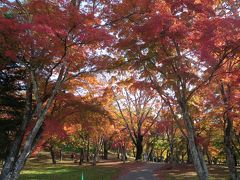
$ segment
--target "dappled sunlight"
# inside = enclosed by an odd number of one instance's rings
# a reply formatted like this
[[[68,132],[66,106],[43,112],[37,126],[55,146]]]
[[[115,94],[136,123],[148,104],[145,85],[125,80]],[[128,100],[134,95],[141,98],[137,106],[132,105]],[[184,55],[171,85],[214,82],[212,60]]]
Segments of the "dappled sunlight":
[[[64,180],[68,178],[72,180],[79,180],[81,176],[82,172],[84,174],[85,178],[90,180],[94,179],[98,177],[102,178],[103,177],[108,180],[112,179],[112,177],[117,175],[119,169],[111,167],[104,167],[80,166],[72,167],[62,166],[62,164],[59,164],[55,166],[50,167],[46,167],[45,164],[38,164],[38,168],[34,168],[32,169],[29,167],[26,168],[26,170],[23,170],[20,177],[21,180],[30,179],[34,179],[34,177],[37,177],[37,179],[58,180]]]

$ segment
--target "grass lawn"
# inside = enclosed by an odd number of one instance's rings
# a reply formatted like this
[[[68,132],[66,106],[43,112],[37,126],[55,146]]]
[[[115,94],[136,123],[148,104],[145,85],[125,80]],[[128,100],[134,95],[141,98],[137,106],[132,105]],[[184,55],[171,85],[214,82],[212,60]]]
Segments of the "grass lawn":
[[[40,163],[42,164],[28,164],[25,169],[21,172],[20,179],[21,180],[74,180],[81,180],[81,176],[83,172],[84,178],[84,180],[109,180],[113,179],[113,177],[117,175],[120,170],[116,167],[102,167],[95,166],[97,167],[87,166],[74,166],[62,164],[50,165],[52,164],[44,164]]]

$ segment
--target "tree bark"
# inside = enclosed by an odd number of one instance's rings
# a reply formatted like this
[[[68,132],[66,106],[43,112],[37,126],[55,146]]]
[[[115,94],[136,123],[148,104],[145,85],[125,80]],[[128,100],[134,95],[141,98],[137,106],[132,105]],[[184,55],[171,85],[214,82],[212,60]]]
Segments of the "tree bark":
[[[209,153],[208,148],[206,148],[206,155],[208,160],[208,164],[211,165],[212,164],[212,160],[210,152]]]
[[[136,146],[136,155],[135,160],[141,160],[142,159],[143,147],[142,143],[143,141],[143,136],[141,135],[139,135],[136,141],[137,141]]]
[[[173,142],[174,141],[170,140],[169,145],[170,146],[169,159],[170,163],[174,163],[174,147]]]
[[[83,147],[80,151],[79,165],[82,165],[84,160],[84,151]]]
[[[133,146],[132,152],[134,157],[136,156],[135,147]]]
[[[124,164],[126,161],[126,150],[125,146],[122,146],[121,151],[122,149],[122,160]]]
[[[224,133],[224,143],[226,155],[226,159],[227,165],[229,169],[230,176],[232,180],[238,180],[238,175],[236,165],[235,159],[236,159],[232,143],[230,142],[232,141],[231,138],[232,123],[232,122],[227,116],[226,118],[226,127]]]
[[[120,148],[118,146],[117,151],[117,159],[120,159]]]
[[[88,137],[87,144],[87,150],[86,157],[86,161],[89,162],[89,156],[90,152],[89,154],[90,148],[90,141]]]
[[[98,145],[96,145],[95,148],[93,158],[93,166],[95,167],[97,162],[98,152]]]
[[[12,171],[7,174],[6,178],[3,178],[3,180],[16,180],[19,176],[22,169],[28,157],[38,138],[39,131],[43,123],[48,110],[52,103],[59,89],[63,79],[62,79],[64,72],[65,67],[63,65],[56,83],[51,95],[44,106],[40,98],[39,97],[38,87],[33,72],[31,72],[32,77],[33,91],[37,101],[37,104],[35,109],[36,113],[36,122],[33,128],[30,133],[27,137],[22,151],[15,162],[14,163],[14,167]]]
[[[107,160],[108,158],[108,151],[109,147],[108,140],[104,140],[103,142],[104,150],[103,155],[103,159]]]
[[[186,101],[183,99],[182,98],[179,102],[182,111],[183,119],[184,120],[188,133],[187,137],[188,139],[188,143],[192,158],[197,174],[200,180],[207,180],[208,178],[208,170],[205,162],[201,151],[200,150],[196,141],[196,136],[195,129],[193,123],[193,121],[190,116],[189,113]]]
[[[148,156],[147,160],[148,160],[152,161],[153,159],[153,154],[154,146],[155,145],[151,144],[150,151],[148,154]]]
[[[53,145],[50,146],[50,152],[53,165],[54,164],[56,164],[56,161],[54,149]]]
[[[223,102],[225,107],[225,112],[223,115],[225,129],[224,130],[224,144],[226,156],[226,160],[230,175],[231,179],[234,180],[238,180],[239,177],[238,176],[235,159],[236,159],[232,142],[233,123],[229,113],[231,110],[231,108],[229,106],[229,100],[231,91],[229,85],[226,86],[226,91],[223,83],[221,83],[220,88],[221,93]]]
[[[187,164],[192,164],[193,162],[190,150],[188,141],[187,144]]]

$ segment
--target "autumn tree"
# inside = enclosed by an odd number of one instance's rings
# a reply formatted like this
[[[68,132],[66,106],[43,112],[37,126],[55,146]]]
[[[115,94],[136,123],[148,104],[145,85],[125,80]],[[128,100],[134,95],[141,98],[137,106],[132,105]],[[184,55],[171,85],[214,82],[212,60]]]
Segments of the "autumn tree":
[[[208,171],[202,153],[201,148],[197,141],[197,136],[195,124],[189,103],[194,96],[196,92],[209,82],[216,74],[217,70],[239,51],[239,24],[237,19],[239,15],[233,12],[235,8],[230,8],[230,12],[226,13],[227,6],[232,7],[230,4],[223,2],[216,3],[213,1],[159,1],[137,0],[135,1],[123,1],[113,7],[112,18],[121,17],[125,17],[124,21],[116,22],[113,27],[119,38],[118,44],[119,52],[131,66],[135,70],[145,78],[147,83],[152,83],[152,87],[158,91],[159,95],[168,100],[172,105],[175,104],[180,111],[187,130],[186,135],[195,168],[200,179],[208,179]],[[232,27],[230,31],[228,27]]]
[[[127,131],[132,141],[136,148],[136,155],[135,159],[138,160],[142,159],[143,147],[143,142],[144,138],[149,132],[153,125],[159,120],[160,116],[160,109],[156,108],[162,105],[160,100],[154,91],[149,91],[145,89],[138,89],[136,84],[132,84],[127,80],[118,83],[116,81],[112,86],[111,90],[112,90],[114,106],[115,106],[117,110],[113,111],[117,119],[121,120],[123,126]]]
[[[237,128],[238,120],[238,108],[239,108],[237,104],[239,91],[238,90],[238,85],[237,81],[239,72],[239,57],[233,56],[227,63],[218,70],[218,75],[216,78],[215,77],[210,87],[215,90],[211,92],[204,91],[208,93],[209,99],[205,102],[211,111],[208,113],[215,116],[215,123],[218,123],[220,125],[219,128],[221,132],[218,134],[223,134],[223,139],[222,143],[223,143],[226,156],[226,161],[229,168],[229,171],[232,179],[237,179],[238,177],[236,166],[237,166],[236,157],[238,150],[234,142],[236,137],[235,134]]]
[[[23,66],[26,71],[24,82],[26,86],[25,101],[25,107],[24,116],[21,124],[20,131],[21,132],[14,142],[2,170],[2,179],[16,179],[24,165],[26,160],[33,148],[34,142],[45,119],[47,113],[59,91],[63,88],[63,84],[70,79],[99,69],[98,62],[102,69],[104,64],[101,62],[101,58],[96,62],[94,50],[103,47],[109,39],[105,29],[98,25],[101,21],[98,21],[99,16],[93,14],[99,14],[99,8],[93,4],[95,8],[90,8],[88,4],[77,7],[75,3],[62,1],[40,1],[26,1],[22,3],[18,1],[12,3],[5,0],[1,7],[1,14],[0,18],[1,30],[1,35],[0,39],[4,56],[10,58]],[[23,137],[27,125],[30,121],[35,123],[32,129],[28,135],[25,142],[22,144]],[[31,105],[31,99],[32,95],[37,102]],[[19,151],[21,143],[23,148],[21,152]]]

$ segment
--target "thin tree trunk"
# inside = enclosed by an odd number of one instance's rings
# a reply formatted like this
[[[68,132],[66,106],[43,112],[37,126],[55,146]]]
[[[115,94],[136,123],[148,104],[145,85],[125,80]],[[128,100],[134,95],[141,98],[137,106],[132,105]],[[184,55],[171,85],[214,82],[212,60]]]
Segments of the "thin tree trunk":
[[[63,159],[63,157],[62,148],[61,150],[60,148],[59,154],[60,158],[61,163]]]
[[[170,151],[169,158],[170,163],[174,163],[174,149],[173,142],[171,139],[169,143],[170,147]]]
[[[117,151],[117,159],[120,159],[120,149],[119,151],[120,148],[118,146]]]
[[[53,145],[50,146],[50,152],[53,165],[54,164],[56,164],[56,161],[54,149]]]
[[[152,160],[153,158],[153,154],[154,146],[155,145],[151,144],[150,152],[149,152],[147,160]]]
[[[121,150],[122,148],[122,158],[124,164],[126,161],[126,150],[125,146],[122,146]]]
[[[82,165],[84,160],[84,151],[83,147],[80,151],[80,155],[79,158],[80,156],[79,161],[79,165]]]
[[[232,180],[238,180],[238,176],[237,171],[235,159],[236,159],[233,147],[231,141],[231,137],[232,121],[228,118],[227,117],[226,128],[224,132],[224,142],[226,155],[227,165],[229,169],[230,176]]]
[[[93,166],[95,167],[97,162],[98,150],[98,145],[95,146],[95,147],[93,159]]]
[[[190,150],[188,141],[187,144],[187,164],[192,164],[193,162]]]
[[[196,139],[196,135],[194,127],[193,122],[188,112],[188,110],[186,102],[182,98],[179,103],[182,111],[183,119],[185,123],[188,133],[188,137],[187,135],[189,147],[194,165],[196,171],[200,180],[207,180],[208,178],[208,172],[207,167],[205,162],[201,151],[197,144]]]
[[[208,152],[208,147],[206,150],[206,155],[208,160],[208,164],[211,165],[212,164],[212,160],[209,150]]]
[[[90,141],[88,137],[87,144],[87,148],[86,161],[89,162],[89,156],[90,152],[89,154],[90,148]]]
[[[109,147],[108,140],[104,140],[103,143],[104,148],[103,155],[103,159],[107,160],[108,158],[108,151]]]
[[[133,146],[132,152],[134,157],[136,156],[135,147]]]
[[[142,159],[143,147],[142,143],[143,141],[143,136],[141,135],[139,135],[136,141],[137,141],[136,146],[136,155],[135,160],[141,160]]]
[[[223,82],[220,87],[220,89],[222,97],[225,107],[226,111],[223,116],[224,120],[225,129],[224,130],[224,144],[226,156],[227,165],[229,170],[230,176],[232,180],[238,180],[238,176],[235,159],[236,159],[232,143],[232,139],[233,125],[232,119],[230,118],[229,111],[231,111],[230,107],[229,109],[228,99],[230,96],[230,88],[231,87],[227,86],[227,93],[225,90]]]

